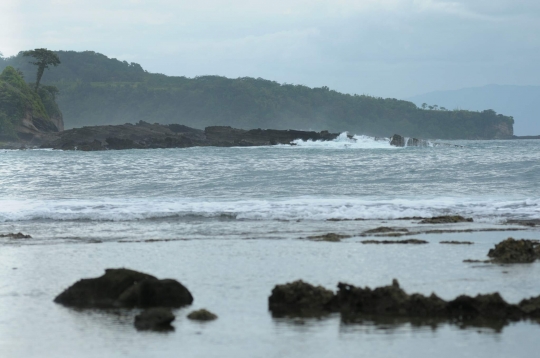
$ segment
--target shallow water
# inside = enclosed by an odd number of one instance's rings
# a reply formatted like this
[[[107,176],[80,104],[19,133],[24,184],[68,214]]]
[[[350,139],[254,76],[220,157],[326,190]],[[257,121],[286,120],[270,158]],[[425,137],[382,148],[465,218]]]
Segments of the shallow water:
[[[540,141],[476,141],[452,142],[465,147],[393,148],[365,137],[357,144],[343,140],[332,143],[300,143],[297,147],[233,148],[203,148],[100,152],[0,151],[0,233],[23,231],[34,237],[27,240],[0,239],[0,357],[129,357],[274,357],[397,356],[485,357],[534,356],[540,347],[535,338],[540,332],[540,324],[525,322],[510,324],[499,330],[488,328],[463,328],[447,324],[415,327],[408,323],[382,323],[344,324],[336,314],[320,320],[273,319],[267,309],[267,299],[274,285],[299,279],[333,289],[339,281],[372,287],[389,284],[396,277],[407,292],[435,293],[447,300],[461,294],[500,292],[509,303],[540,294],[540,263],[524,265],[466,264],[463,259],[484,259],[489,248],[509,236],[540,240],[539,229],[505,225],[506,218],[540,219]],[[75,311],[52,303],[55,296],[79,278],[98,276],[109,267],[128,267],[158,276],[179,279],[195,296],[194,306],[176,311],[175,332],[164,334],[136,332],[131,323],[136,312]],[[431,242],[425,245],[362,245],[361,232],[380,226],[403,227],[415,232],[436,229],[521,229],[517,231],[406,235]],[[474,223],[437,226],[418,224],[418,220],[394,220],[401,217],[443,215],[456,214],[473,217]],[[186,320],[187,312],[203,306],[219,315],[218,321],[202,324]],[[353,236],[335,244],[299,239],[330,231]],[[475,245],[440,245],[441,240],[471,240]],[[355,221],[331,221],[327,219],[363,219]]]

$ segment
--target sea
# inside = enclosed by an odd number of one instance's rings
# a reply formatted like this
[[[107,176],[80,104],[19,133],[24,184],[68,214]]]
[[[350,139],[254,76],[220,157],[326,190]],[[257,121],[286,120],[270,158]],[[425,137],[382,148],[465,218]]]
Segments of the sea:
[[[449,322],[425,325],[410,321],[369,319],[354,323],[342,322],[338,313],[316,318],[274,318],[268,309],[268,298],[275,285],[300,280],[335,290],[339,281],[371,288],[390,284],[395,278],[408,293],[436,294],[443,298],[497,292],[511,304],[540,294],[540,263],[503,265],[463,260],[486,260],[488,251],[507,237],[540,240],[540,226],[524,226],[511,220],[540,220],[540,140],[433,141],[424,147],[392,147],[386,139],[344,133],[332,142],[297,141],[292,145],[223,148],[217,147],[86,152],[50,150],[0,150],[0,234],[21,232],[32,237],[23,240],[0,236],[0,357],[339,357],[535,357],[540,349],[540,323],[526,320],[497,326],[467,326]],[[182,282],[194,296],[193,305],[175,311],[174,332],[137,332],[132,323],[137,310],[76,310],[53,303],[55,296],[81,278],[101,276],[106,268],[127,268]],[[422,224],[420,218],[459,214],[474,221],[452,224]],[[414,235],[397,238],[366,236],[365,232],[382,226],[408,231]],[[362,244],[363,239],[394,240],[412,238],[428,241],[423,245],[390,245]],[[203,307],[219,316],[218,320],[199,324],[186,318],[188,313]],[[325,242],[309,238],[330,233],[346,236],[339,242]],[[440,245],[441,240],[472,241],[471,245]]]

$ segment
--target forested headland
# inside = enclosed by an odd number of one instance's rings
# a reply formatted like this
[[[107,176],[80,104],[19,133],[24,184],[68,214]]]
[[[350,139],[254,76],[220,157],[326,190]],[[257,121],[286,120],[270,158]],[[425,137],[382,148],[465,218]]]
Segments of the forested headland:
[[[192,78],[168,76],[145,71],[139,64],[116,60],[94,52],[55,51],[62,62],[61,66],[51,68],[44,73],[42,80],[44,86],[55,86],[60,92],[55,96],[63,114],[66,128],[96,125],[134,123],[140,120],[165,124],[177,123],[201,129],[213,125],[224,125],[246,129],[258,128],[345,131],[353,133],[388,137],[394,133],[424,138],[457,139],[486,139],[511,137],[513,133],[513,118],[499,114],[489,109],[481,111],[421,109],[411,102],[390,98],[343,94],[325,87],[311,88],[301,85],[283,84],[259,78],[241,78],[233,79],[217,76],[203,76]],[[16,56],[0,59],[0,70],[10,65],[19,71],[27,82],[32,82],[35,77],[35,68],[21,53]]]

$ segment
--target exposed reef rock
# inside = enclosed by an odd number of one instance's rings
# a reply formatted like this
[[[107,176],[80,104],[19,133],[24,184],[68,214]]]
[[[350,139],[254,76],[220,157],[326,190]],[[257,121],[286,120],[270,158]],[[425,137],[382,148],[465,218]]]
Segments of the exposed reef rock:
[[[177,281],[170,279],[159,280],[155,277],[147,274],[127,269],[105,269],[105,274],[97,278],[85,279],[80,280],[68,288],[55,298],[55,302],[68,306],[84,308],[145,307],[179,307],[191,304],[194,300],[189,290]]]
[[[401,135],[395,134],[391,137],[390,143],[392,146],[401,147],[426,147],[430,145],[428,141],[420,139],[414,138],[409,138],[407,139]]]
[[[328,290],[321,286],[314,286],[299,280],[294,282],[275,286],[269,298],[269,308],[274,316],[292,316],[309,317],[322,315],[330,312],[334,310],[331,306],[334,295],[333,291]]]
[[[205,128],[204,132],[207,140],[217,146],[258,146],[282,144],[289,144],[296,139],[307,140],[320,140],[325,141],[334,139],[340,134],[334,134],[327,131],[317,132],[310,131],[261,129],[245,130],[232,128],[228,126],[212,126]]]
[[[134,324],[137,330],[170,331],[175,329],[171,326],[171,322],[175,320],[175,316],[170,309],[162,307],[158,307],[156,308],[151,308],[147,309],[135,317]]]
[[[535,241],[523,239],[519,240],[509,238],[495,245],[495,248],[489,251],[488,256],[491,257],[493,262],[500,263],[529,263],[533,262],[540,257],[540,245]]]
[[[308,239],[314,241],[315,241],[338,242],[345,238],[349,238],[352,236],[346,235],[341,235],[333,233],[328,233],[328,234],[313,236],[308,236]]]
[[[408,229],[402,228],[394,228],[382,226],[383,227],[378,227],[374,229],[367,230],[362,233],[361,236],[367,236],[379,234],[387,234],[384,236],[393,236],[390,234],[400,233],[398,234],[403,235],[403,233],[408,233],[409,231]]]
[[[468,241],[441,241],[440,244],[444,244],[461,245],[470,245],[474,244],[474,242]]]
[[[26,235],[20,232],[18,233],[12,233],[4,234],[0,234],[0,237],[2,237],[14,239],[28,239],[33,238],[29,235]]]
[[[207,127],[204,131],[177,124],[163,125],[141,121],[134,125],[130,124],[105,126],[86,127],[67,130],[60,133],[48,135],[41,145],[42,148],[51,148],[55,149],[92,151],[105,150],[142,149],[163,148],[181,148],[197,146],[218,146],[222,147],[241,146],[260,146],[282,144],[289,144],[296,139],[309,140],[332,140],[339,135],[326,132],[310,132],[290,130],[265,130],[259,129],[245,130],[222,126]]]
[[[527,226],[533,227],[538,226],[540,226],[540,219],[511,219],[506,221],[507,224],[513,224]]]
[[[458,215],[454,215],[454,216],[449,215],[447,216],[439,216],[430,218],[426,218],[419,222],[422,224],[447,224],[452,223],[469,222],[473,222],[473,218],[466,218],[462,216]]]
[[[382,241],[376,240],[366,240],[360,242],[363,244],[427,244],[428,242],[423,240],[415,239],[407,239],[405,240],[380,240]]]
[[[340,312],[343,321],[350,321],[361,315],[378,317],[434,318],[454,322],[475,322],[489,320],[504,322],[516,321],[540,316],[540,296],[521,301],[518,305],[507,303],[498,293],[482,294],[473,297],[465,295],[461,295],[450,301],[445,301],[433,293],[429,297],[421,294],[407,294],[400,286],[398,281],[394,279],[391,285],[372,289],[368,287],[363,288],[344,283],[338,283],[338,289],[337,293],[299,281],[275,287],[269,299],[269,310],[277,317],[285,315],[295,317],[304,317],[308,311],[311,316],[318,316],[334,312]]]
[[[218,316],[211,312],[205,309],[201,309],[192,312],[188,314],[187,318],[193,320],[205,321],[209,321],[214,320],[218,318]]]

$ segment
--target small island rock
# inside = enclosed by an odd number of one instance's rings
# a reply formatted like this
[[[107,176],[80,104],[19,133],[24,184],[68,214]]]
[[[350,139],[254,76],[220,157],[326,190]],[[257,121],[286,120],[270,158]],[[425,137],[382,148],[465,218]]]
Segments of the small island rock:
[[[202,309],[191,312],[187,317],[187,318],[192,320],[207,321],[214,320],[218,318],[218,316],[211,312],[205,309]]]

